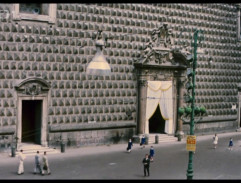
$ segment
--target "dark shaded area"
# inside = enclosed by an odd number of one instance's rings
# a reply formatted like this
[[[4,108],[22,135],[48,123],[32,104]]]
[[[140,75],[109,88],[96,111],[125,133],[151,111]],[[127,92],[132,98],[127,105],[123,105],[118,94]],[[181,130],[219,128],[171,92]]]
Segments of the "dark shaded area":
[[[116,132],[116,135],[112,137],[113,144],[117,144],[122,140],[123,136],[122,132],[120,135],[119,132]]]
[[[162,116],[161,114],[159,105],[158,105],[156,110],[152,117],[149,120],[149,133],[166,133],[164,132],[165,128],[165,121]]]
[[[41,124],[42,118],[41,120],[42,106],[42,100],[23,100],[22,103],[22,142],[30,142],[38,144],[41,144]]]

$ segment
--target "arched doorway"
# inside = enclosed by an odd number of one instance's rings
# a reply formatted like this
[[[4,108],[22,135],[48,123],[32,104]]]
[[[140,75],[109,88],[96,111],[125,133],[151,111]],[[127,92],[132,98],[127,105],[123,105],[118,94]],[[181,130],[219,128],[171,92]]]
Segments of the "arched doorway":
[[[165,121],[162,116],[161,114],[159,105],[158,105],[154,113],[150,119],[149,120],[149,133],[165,133]]]

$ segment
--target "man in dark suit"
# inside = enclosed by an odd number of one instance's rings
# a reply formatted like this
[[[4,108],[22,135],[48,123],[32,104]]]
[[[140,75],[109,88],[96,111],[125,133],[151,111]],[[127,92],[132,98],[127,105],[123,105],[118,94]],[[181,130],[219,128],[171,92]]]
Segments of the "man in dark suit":
[[[142,162],[144,166],[144,176],[146,176],[146,171],[148,175],[147,176],[151,175],[150,174],[149,172],[150,160],[148,154],[146,154],[145,157]]]

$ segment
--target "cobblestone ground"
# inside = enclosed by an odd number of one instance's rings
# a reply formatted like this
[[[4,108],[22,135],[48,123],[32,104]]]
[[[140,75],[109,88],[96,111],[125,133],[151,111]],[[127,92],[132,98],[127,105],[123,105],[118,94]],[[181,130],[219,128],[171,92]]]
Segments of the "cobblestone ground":
[[[0,179],[12,179],[16,180],[23,179],[186,179],[186,174],[188,162],[188,153],[186,150],[186,141],[182,140],[181,142],[174,142],[158,144],[153,144],[155,151],[155,155],[154,162],[151,163],[150,172],[150,177],[143,177],[143,166],[141,162],[147,152],[148,154],[151,145],[147,145],[144,149],[140,148],[139,144],[134,144],[132,151],[129,153],[125,151],[127,144],[108,145],[100,146],[75,148],[69,149],[67,147],[65,153],[53,154],[48,155],[52,174],[43,176],[33,174],[34,162],[34,156],[28,156],[24,163],[25,173],[22,175],[17,175],[17,168],[18,162],[17,158],[9,157],[7,152],[0,152]],[[194,174],[193,179],[241,179],[241,160],[241,132],[234,132],[232,133],[226,133],[218,134],[219,142],[217,149],[213,149],[212,142],[213,135],[197,136],[197,147],[193,159],[193,168]],[[228,143],[231,136],[234,142],[234,147],[232,151],[228,150]]]

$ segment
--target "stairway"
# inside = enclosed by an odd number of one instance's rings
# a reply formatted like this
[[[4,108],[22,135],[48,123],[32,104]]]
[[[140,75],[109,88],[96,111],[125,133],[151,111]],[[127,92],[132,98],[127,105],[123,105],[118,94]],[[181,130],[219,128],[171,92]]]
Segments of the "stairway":
[[[40,155],[42,155],[46,150],[47,155],[49,154],[53,154],[60,153],[60,150],[47,147],[42,146],[37,144],[27,143],[22,143],[18,145],[18,150],[16,151],[16,155],[20,152],[21,148],[23,150],[23,154],[27,155],[25,156],[35,155],[38,150]]]
[[[168,134],[149,134],[148,143],[149,144],[155,144],[155,139],[156,137],[154,136],[158,135],[158,143],[170,142],[177,141],[178,139],[177,137],[166,135]]]

